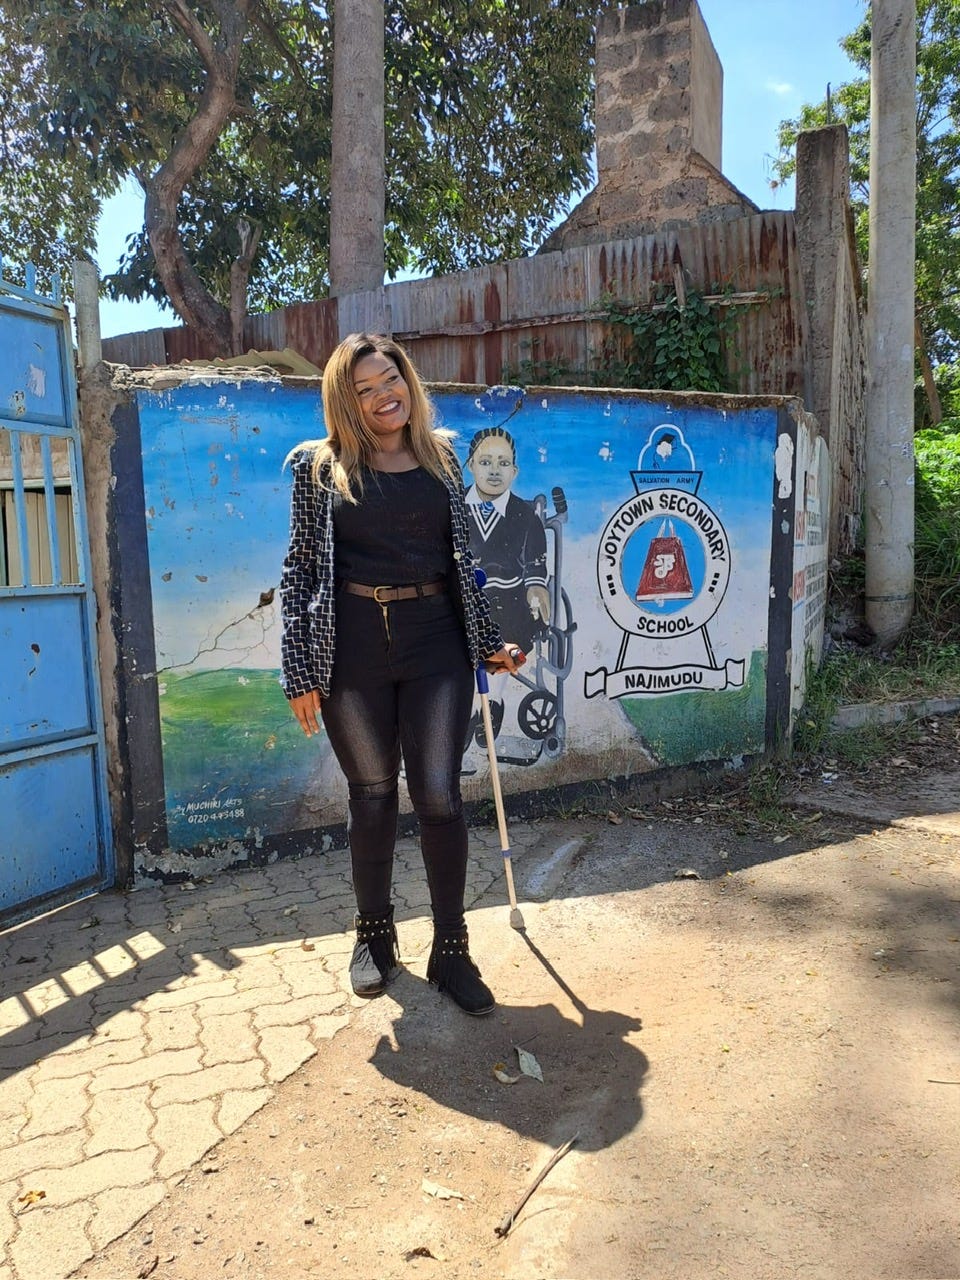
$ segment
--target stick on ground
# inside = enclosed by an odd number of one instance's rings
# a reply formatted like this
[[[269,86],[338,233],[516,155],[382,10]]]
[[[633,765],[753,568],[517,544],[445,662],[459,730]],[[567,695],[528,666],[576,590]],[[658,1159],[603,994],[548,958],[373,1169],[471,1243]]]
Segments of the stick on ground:
[[[560,1159],[569,1151],[579,1138],[579,1133],[575,1135],[557,1149],[531,1183],[513,1210],[504,1217],[495,1229],[495,1233],[501,1238],[506,1236],[526,1203],[533,1193]]]

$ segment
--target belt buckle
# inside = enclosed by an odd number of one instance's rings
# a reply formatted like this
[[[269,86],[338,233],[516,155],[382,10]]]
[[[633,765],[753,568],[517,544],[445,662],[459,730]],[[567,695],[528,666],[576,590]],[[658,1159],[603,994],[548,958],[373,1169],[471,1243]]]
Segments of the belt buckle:
[[[393,587],[380,585],[373,588],[373,597],[376,603],[382,607],[389,602],[389,598],[384,600],[380,598],[379,592],[390,592],[394,590]]]

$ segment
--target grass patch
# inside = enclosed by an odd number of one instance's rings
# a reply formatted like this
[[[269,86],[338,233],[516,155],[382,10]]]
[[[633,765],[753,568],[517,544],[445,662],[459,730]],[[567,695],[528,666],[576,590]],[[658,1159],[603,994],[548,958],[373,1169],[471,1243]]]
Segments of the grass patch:
[[[898,735],[906,731],[903,725],[870,726],[850,731],[834,731],[830,724],[841,706],[865,702],[886,703],[932,698],[960,697],[960,644],[942,643],[935,637],[918,635],[919,625],[915,625],[894,650],[887,654],[868,650],[835,649],[827,655],[820,667],[808,675],[804,708],[797,718],[794,735],[794,752],[799,755],[817,754],[827,749],[843,751],[845,758],[853,759],[858,749],[855,740],[846,747],[834,745],[847,737],[864,739],[861,749],[866,760],[872,751],[876,759]]]
[[[830,756],[822,761],[825,769],[836,766],[853,770],[868,768],[872,764],[887,760],[918,739],[919,735],[916,721],[908,720],[903,722],[881,725],[868,725],[855,729],[831,733],[824,745]]]

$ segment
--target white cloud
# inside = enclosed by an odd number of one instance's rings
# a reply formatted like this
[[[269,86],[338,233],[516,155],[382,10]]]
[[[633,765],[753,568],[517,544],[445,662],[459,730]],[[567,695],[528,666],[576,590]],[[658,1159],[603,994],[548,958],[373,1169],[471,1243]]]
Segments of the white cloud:
[[[764,87],[770,92],[780,96],[784,96],[794,92],[794,86],[787,82],[769,80]]]

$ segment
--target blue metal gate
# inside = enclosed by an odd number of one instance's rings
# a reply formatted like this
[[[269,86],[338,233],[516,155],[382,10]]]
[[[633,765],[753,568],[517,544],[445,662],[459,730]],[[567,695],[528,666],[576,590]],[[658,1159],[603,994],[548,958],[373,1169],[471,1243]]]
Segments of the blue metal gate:
[[[37,294],[32,268],[22,289],[4,281],[0,267],[0,923],[7,924],[104,888],[113,880],[113,854],[106,787],[105,754],[95,642],[95,605],[91,583],[70,326],[56,280],[51,298]]]

